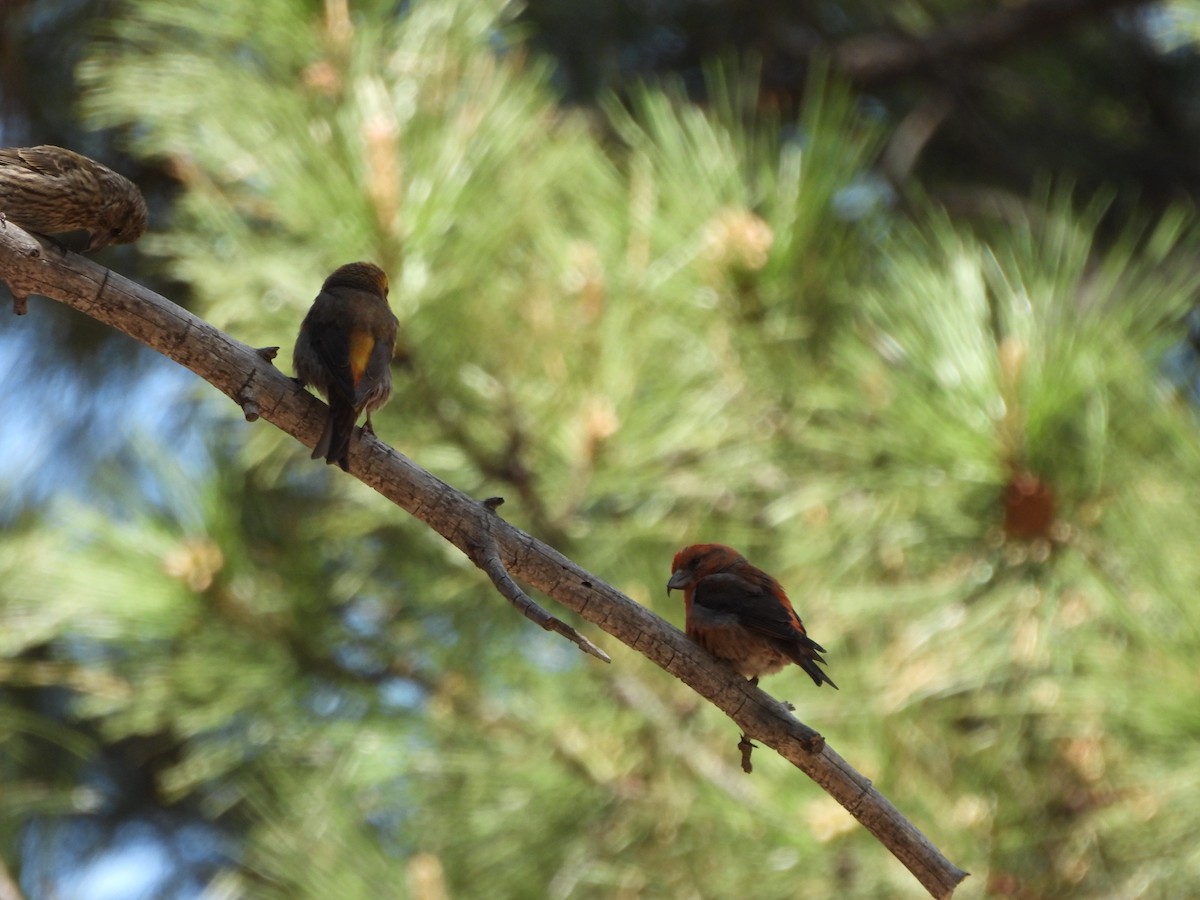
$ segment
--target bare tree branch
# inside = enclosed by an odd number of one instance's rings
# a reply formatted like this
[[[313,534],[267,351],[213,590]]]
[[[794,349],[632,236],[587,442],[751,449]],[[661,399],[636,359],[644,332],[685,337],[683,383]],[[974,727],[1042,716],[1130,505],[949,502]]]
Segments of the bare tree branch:
[[[587,653],[607,663],[611,663],[611,657],[572,627],[551,615],[525,594],[512,578],[500,558],[499,548],[491,532],[491,519],[485,519],[481,533],[468,537],[464,551],[473,562],[489,576],[497,590],[528,618],[546,630],[565,636]],[[483,507],[493,513],[504,501],[499,497],[492,497],[483,502]]]
[[[864,35],[850,38],[832,48],[834,68],[847,78],[860,84],[872,83],[920,71],[951,60],[990,55],[1030,36],[1048,36],[1084,18],[1094,17],[1124,6],[1145,5],[1149,0],[1028,0],[1023,3],[1006,5],[964,21],[947,25],[919,37],[891,34]]]
[[[681,632],[542,542],[503,521],[493,510],[443,482],[373,436],[365,434],[351,444],[351,473],[447,539],[473,560],[491,544],[506,573],[539,590],[633,648],[688,685],[727,714],[747,736],[777,751],[821,786],[887,847],[935,898],[948,898],[967,873],[955,866],[866,779],[834,752],[819,733],[795,719],[787,707],[709,656]],[[231,338],[161,296],[82,257],[31,236],[10,223],[0,230],[0,279],[7,281],[17,297],[38,294],[56,299],[143,342],[201,376],[240,405],[311,447],[316,442],[324,419],[324,405],[272,365],[260,352]]]

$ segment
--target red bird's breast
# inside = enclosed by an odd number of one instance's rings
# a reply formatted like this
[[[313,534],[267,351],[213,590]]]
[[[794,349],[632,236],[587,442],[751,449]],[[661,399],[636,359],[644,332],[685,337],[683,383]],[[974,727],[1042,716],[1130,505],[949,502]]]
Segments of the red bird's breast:
[[[687,621],[686,634],[714,656],[724,661],[745,678],[757,678],[778,672],[792,661],[788,656],[745,628],[732,616],[711,615],[701,608],[694,608]]]

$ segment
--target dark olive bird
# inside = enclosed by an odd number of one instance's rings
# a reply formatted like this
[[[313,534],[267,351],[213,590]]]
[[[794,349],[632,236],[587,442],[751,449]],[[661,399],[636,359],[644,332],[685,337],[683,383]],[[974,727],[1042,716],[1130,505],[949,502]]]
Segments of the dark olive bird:
[[[824,648],[811,639],[782,587],[771,575],[752,565],[736,550],[722,544],[699,544],[683,548],[674,557],[667,590],[682,589],[684,593],[686,634],[716,657],[725,662],[742,675],[755,681],[761,676],[777,672],[790,663],[800,666],[819,687],[824,683],[837,687],[818,664],[824,664]]]
[[[328,399],[329,409],[324,429],[311,455],[315,459],[323,456],[328,464],[336,463],[348,472],[349,447],[354,425],[364,410],[367,414],[364,430],[372,432],[370,414],[388,402],[392,392],[391,364],[399,323],[388,304],[388,278],[381,268],[371,263],[357,262],[341,266],[328,277],[303,321],[294,349],[293,366],[300,383],[313,386]]]
[[[83,230],[90,234],[86,252],[92,252],[110,245],[134,242],[145,232],[148,216],[146,204],[138,187],[127,178],[84,156],[58,146],[43,145],[27,148],[0,148],[0,215],[29,231],[44,235]]]

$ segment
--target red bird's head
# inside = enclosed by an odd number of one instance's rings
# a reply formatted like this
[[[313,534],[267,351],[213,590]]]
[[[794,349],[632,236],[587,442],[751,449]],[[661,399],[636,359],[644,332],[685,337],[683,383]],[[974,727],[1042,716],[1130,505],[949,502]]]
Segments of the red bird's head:
[[[672,562],[672,573],[667,585],[668,596],[673,589],[686,589],[702,577],[724,571],[745,562],[744,557],[733,548],[720,544],[696,544],[685,547],[676,553]]]

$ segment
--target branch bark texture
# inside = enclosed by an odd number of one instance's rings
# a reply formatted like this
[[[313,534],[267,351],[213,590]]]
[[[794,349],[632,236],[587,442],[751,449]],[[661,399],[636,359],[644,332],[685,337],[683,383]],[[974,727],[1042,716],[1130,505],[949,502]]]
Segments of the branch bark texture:
[[[492,503],[479,502],[446,484],[373,436],[365,435],[351,445],[350,473],[440,534],[479,565],[496,555],[512,577],[536,588],[656,663],[725,712],[747,736],[776,751],[815,781],[885,845],[935,898],[948,898],[967,873],[953,864],[866,779],[828,746],[821,735],[793,717],[787,707],[717,662],[683,633],[547,545],[500,519]],[[240,405],[311,447],[317,442],[324,419],[324,405],[274,366],[267,355],[232,338],[163,297],[88,260],[28,234],[10,224],[0,231],[0,276],[18,297],[37,294],[62,302],[129,335],[193,371]]]

